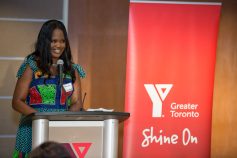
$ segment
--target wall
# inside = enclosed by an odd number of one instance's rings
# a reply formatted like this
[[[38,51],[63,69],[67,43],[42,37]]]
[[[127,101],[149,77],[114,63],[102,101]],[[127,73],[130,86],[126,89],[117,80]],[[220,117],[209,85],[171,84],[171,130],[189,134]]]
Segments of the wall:
[[[76,52],[78,61],[86,68],[88,76],[83,82],[83,88],[87,93],[87,98],[85,102],[85,107],[99,107],[112,108],[118,111],[123,111],[124,107],[124,96],[125,84],[127,35],[129,0],[105,0],[101,1],[91,0],[75,0],[70,3],[70,8],[69,27],[70,33],[76,43],[73,48]],[[231,158],[237,156],[237,141],[237,118],[234,116],[237,111],[237,61],[237,20],[237,2],[233,0],[228,0],[218,1],[209,0],[209,2],[222,2],[222,9],[216,61],[216,68],[213,103],[212,128],[212,139],[211,158]],[[122,142],[123,130],[122,125],[120,125],[119,158],[122,154]],[[208,2],[206,0],[199,0],[199,2]]]
[[[124,102],[126,58],[127,35],[128,17],[128,8],[129,2],[126,0],[105,0],[101,1],[91,0],[74,0],[70,1],[69,10],[69,31],[70,39],[73,39],[73,43],[71,43],[72,49],[74,53],[75,60],[79,63],[86,69],[87,75],[86,79],[82,80],[82,90],[87,93],[84,107],[86,108],[90,107],[95,108],[102,107],[112,109],[116,111],[124,111]],[[119,143],[119,157],[122,157],[122,153],[123,124],[120,124],[119,132],[120,136]]]
[[[12,154],[14,149],[16,136],[16,132],[20,116],[18,112],[14,111],[11,106],[11,101],[16,81],[16,74],[18,69],[20,65],[23,61],[25,56],[32,52],[34,47],[34,44],[41,26],[46,19],[62,19],[63,1],[61,0],[51,0],[50,2],[46,0],[37,1],[25,0],[20,1],[16,0],[7,0],[5,1],[1,0],[0,5],[0,113],[1,111],[0,120],[0,158],[10,158]]]
[[[216,63],[215,79],[214,96],[213,103],[212,126],[212,146],[211,150],[212,154],[212,158],[232,158],[236,157],[237,153],[237,119],[236,115],[237,109],[236,103],[237,105],[237,28],[237,1],[223,1],[222,13],[221,18],[220,24],[218,46],[217,50]]]

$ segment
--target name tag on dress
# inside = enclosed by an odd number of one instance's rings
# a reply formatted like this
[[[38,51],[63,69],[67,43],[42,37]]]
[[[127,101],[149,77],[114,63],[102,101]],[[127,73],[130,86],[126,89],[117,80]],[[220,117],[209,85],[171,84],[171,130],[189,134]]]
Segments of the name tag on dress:
[[[66,92],[74,91],[73,90],[73,88],[72,83],[66,83],[68,84],[63,84],[63,87]]]

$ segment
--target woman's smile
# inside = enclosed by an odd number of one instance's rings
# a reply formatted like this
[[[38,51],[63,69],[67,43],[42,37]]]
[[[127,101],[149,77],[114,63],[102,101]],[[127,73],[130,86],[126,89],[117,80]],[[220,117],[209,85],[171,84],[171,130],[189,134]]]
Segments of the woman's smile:
[[[62,54],[66,46],[64,35],[62,31],[63,30],[58,29],[55,29],[53,32],[52,36],[51,47],[51,53],[54,64],[59,58]]]

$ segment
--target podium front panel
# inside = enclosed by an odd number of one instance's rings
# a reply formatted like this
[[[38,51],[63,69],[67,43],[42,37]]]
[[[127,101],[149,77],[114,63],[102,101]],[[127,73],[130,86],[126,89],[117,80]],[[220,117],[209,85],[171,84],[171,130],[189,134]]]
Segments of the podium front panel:
[[[73,158],[81,157],[86,158],[117,158],[118,154],[118,124],[123,121],[127,119],[130,115],[129,113],[119,112],[94,112],[83,111],[79,112],[40,112],[29,115],[23,121],[32,121],[32,148],[34,149],[42,143],[48,141],[54,141],[59,142],[65,145],[70,152],[74,155]]]
[[[77,154],[76,156],[88,158],[103,158],[103,132],[104,122],[102,121],[49,121],[49,137],[48,139],[52,141],[56,141],[64,144],[69,150],[75,154]]]

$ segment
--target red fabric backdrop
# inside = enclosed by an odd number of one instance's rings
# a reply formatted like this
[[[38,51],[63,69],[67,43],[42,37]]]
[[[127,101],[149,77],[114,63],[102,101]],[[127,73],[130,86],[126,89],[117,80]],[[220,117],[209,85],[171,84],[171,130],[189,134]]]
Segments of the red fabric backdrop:
[[[142,2],[130,2],[127,61],[126,98],[125,107],[125,111],[130,112],[131,116],[125,123],[123,158],[155,158],[159,157],[164,158],[206,158],[210,157],[211,118],[215,60],[215,56],[217,44],[217,35],[221,5],[216,3],[208,3],[204,4],[198,3],[166,3],[152,2],[148,3]]]

